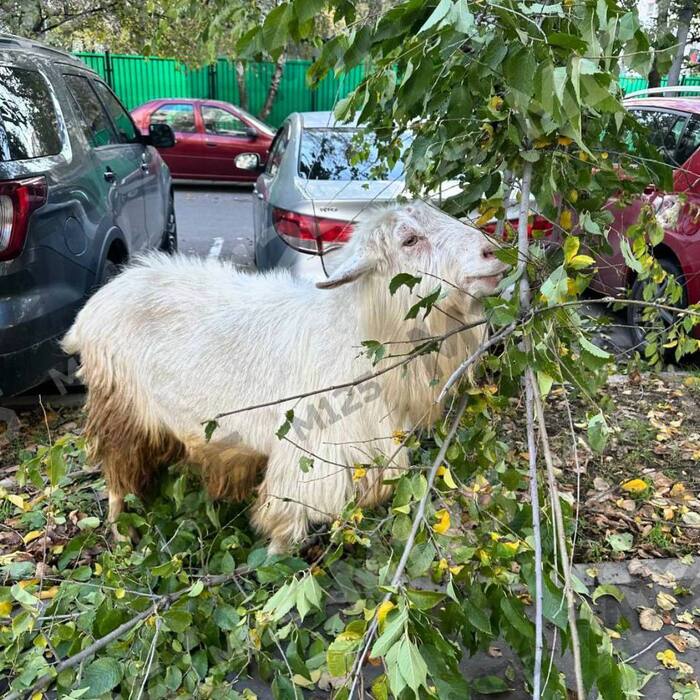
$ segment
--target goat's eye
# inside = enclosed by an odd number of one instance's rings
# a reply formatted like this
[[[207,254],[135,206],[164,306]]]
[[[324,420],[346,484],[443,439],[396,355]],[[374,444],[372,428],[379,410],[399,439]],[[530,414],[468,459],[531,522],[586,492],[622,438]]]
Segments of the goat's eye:
[[[402,245],[405,247],[410,247],[415,245],[419,241],[419,237],[415,235],[411,235],[413,236],[410,236],[404,240]]]

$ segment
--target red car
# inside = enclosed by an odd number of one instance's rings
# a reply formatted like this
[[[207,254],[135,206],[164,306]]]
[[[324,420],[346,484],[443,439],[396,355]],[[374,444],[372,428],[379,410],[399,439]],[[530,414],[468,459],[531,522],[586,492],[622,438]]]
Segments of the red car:
[[[664,226],[665,236],[654,252],[663,268],[673,274],[685,288],[683,304],[700,303],[700,99],[684,98],[647,97],[625,100],[625,106],[637,119],[648,127],[650,140],[659,150],[668,163],[674,167],[674,191],[663,194],[650,190],[642,197],[623,207],[612,201],[605,206],[614,216],[609,238],[613,253],[597,259],[598,270],[592,286],[601,293],[617,296],[630,288],[633,297],[641,300],[643,283],[635,283],[634,274],[626,265],[620,247],[620,234],[636,222],[642,205],[649,200],[657,209],[657,216]],[[638,341],[643,341],[641,306],[629,305],[628,320]],[[668,322],[672,320],[670,316],[663,321]]]
[[[170,125],[176,135],[176,144],[173,148],[161,151],[161,155],[169,167],[173,178],[180,179],[227,181],[231,182],[253,183],[259,173],[250,168],[249,158],[247,169],[237,167],[236,158],[244,154],[251,154],[258,159],[258,164],[262,166],[266,162],[270,146],[275,133],[273,129],[238,107],[226,102],[175,98],[152,100],[132,110],[132,117],[143,134],[147,134],[151,124],[162,123]]]

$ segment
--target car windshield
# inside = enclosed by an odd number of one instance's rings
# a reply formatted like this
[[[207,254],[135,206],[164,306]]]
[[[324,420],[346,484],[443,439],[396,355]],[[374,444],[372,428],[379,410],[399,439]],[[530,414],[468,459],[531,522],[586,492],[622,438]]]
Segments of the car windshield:
[[[391,181],[404,179],[404,164],[400,159],[391,167],[378,155],[375,137],[370,134],[359,136],[361,132],[357,129],[342,129],[321,128],[304,130],[302,134],[299,164],[299,174],[311,180],[351,181],[386,180]],[[363,148],[365,152],[361,158],[353,158],[358,152],[358,138],[364,140]],[[403,141],[403,151],[408,143],[408,136]]]
[[[57,154],[62,147],[57,115],[48,85],[45,80],[38,71],[22,69],[10,66],[0,65],[0,161],[11,161],[28,159]]]

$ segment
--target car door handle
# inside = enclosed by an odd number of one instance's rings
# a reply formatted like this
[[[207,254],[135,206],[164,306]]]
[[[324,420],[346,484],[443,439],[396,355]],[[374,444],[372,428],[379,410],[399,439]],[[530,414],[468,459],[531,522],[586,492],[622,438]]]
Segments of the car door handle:
[[[217,148],[218,146],[218,144],[210,142],[206,142],[208,143],[206,145],[211,148]]]
[[[113,171],[109,168],[107,168],[104,172],[104,178],[107,182],[111,183],[115,181],[115,175]]]

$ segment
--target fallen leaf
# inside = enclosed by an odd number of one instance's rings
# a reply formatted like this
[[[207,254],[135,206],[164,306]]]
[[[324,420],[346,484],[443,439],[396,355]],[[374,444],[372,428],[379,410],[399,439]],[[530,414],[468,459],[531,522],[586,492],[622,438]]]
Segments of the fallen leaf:
[[[682,638],[680,634],[670,634],[663,636],[674,648],[678,653],[683,653],[687,650],[688,646],[687,642]]]
[[[682,516],[682,519],[685,524],[694,527],[700,528],[700,513],[689,511]]]
[[[678,603],[677,599],[673,596],[669,594],[664,592],[657,593],[656,602],[657,605],[661,610],[668,611],[674,610]]]
[[[622,484],[622,489],[630,493],[637,495],[645,492],[648,488],[648,484],[641,479],[637,478],[628,481]]]
[[[642,629],[648,631],[659,631],[663,626],[663,620],[655,610],[651,608],[642,608],[639,614],[639,624]]]

